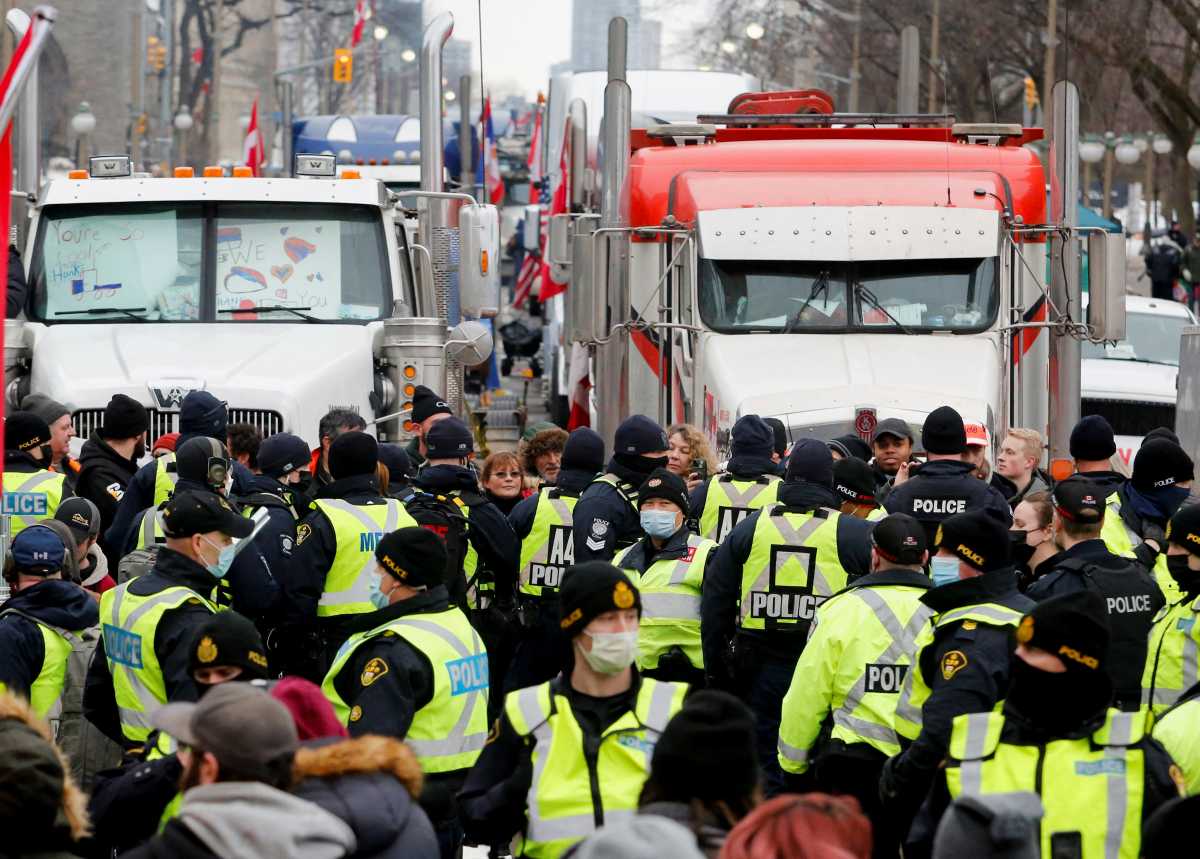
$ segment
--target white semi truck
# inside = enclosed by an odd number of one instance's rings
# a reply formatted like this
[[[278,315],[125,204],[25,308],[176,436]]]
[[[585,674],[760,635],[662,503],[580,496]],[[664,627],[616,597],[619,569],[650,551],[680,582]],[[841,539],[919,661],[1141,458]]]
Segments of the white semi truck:
[[[22,177],[29,205],[23,245],[30,295],[23,318],[8,321],[5,332],[5,396],[10,409],[31,389],[68,405],[80,437],[97,427],[108,399],[119,391],[144,402],[152,415],[151,436],[175,430],[180,400],[193,389],[207,389],[229,404],[230,420],[254,423],[265,434],[288,430],[316,446],[319,419],[331,408],[347,408],[363,415],[385,439],[403,438],[414,386],[427,384],[461,407],[462,366],[481,362],[491,351],[490,333],[475,320],[493,313],[499,299],[498,211],[465,195],[443,193],[441,122],[441,47],[454,25],[445,14],[429,24],[422,52],[422,113],[436,118],[424,125],[421,191],[391,192],[380,182],[337,167],[333,155],[298,155],[293,178],[253,178],[244,167],[227,176],[218,168],[206,168],[199,177],[180,167],[170,179],[133,174],[128,156],[93,157],[90,169],[38,187],[36,178]],[[419,225],[415,243],[405,232],[404,221],[414,208]]]

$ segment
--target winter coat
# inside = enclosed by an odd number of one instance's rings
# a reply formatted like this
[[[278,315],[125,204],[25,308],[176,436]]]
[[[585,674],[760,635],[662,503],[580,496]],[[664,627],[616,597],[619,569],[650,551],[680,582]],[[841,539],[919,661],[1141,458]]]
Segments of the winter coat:
[[[62,752],[54,745],[48,724],[36,716],[25,700],[10,694],[0,694],[0,830],[3,834],[3,845],[0,852],[6,859],[67,859],[77,856],[76,845],[88,829],[86,798],[72,780],[70,766]],[[64,774],[60,782],[56,776],[57,771]]]
[[[259,859],[338,859],[352,855],[356,847],[356,837],[345,823],[312,803],[259,782],[225,782],[194,787],[185,794],[178,816],[170,821],[160,835],[138,848],[123,854],[123,859],[229,859],[233,857],[255,857]]]
[[[328,741],[303,747],[297,752],[294,769],[296,780],[292,793],[317,805],[341,819],[352,829],[357,839],[358,849],[349,855],[353,859],[438,859],[439,847],[432,825],[417,801],[421,791],[422,777],[420,766],[411,750],[399,740],[376,735],[368,735],[356,739]]]

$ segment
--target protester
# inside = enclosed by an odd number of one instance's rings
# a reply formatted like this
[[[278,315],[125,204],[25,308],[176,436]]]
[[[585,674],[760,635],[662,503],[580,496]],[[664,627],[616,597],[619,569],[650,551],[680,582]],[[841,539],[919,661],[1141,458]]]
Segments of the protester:
[[[716,471],[717,464],[706,437],[700,429],[690,424],[676,424],[668,427],[668,469],[687,481],[689,491],[693,490],[705,479]]]
[[[519,502],[523,499],[521,462],[517,455],[511,452],[501,452],[492,454],[485,459],[480,474],[480,481],[487,499],[507,517]]]
[[[870,822],[861,813],[856,799],[816,793],[801,795],[783,795],[767,801],[744,818],[730,833],[719,855],[719,859],[847,859],[870,859],[872,848],[872,830]]]
[[[539,431],[526,443],[522,445],[521,456],[524,470],[527,475],[536,475],[543,484],[550,485],[556,482],[561,466],[562,455],[568,438],[568,433],[557,426]]]

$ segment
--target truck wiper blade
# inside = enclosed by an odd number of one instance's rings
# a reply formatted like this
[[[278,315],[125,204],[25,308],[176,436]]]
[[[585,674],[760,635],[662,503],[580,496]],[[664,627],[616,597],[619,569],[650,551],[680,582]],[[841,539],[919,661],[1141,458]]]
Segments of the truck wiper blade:
[[[101,308],[97,307],[85,309],[68,311],[58,311],[54,313],[55,317],[63,316],[82,315],[124,314],[124,315],[139,322],[146,321],[146,317],[136,315],[136,312],[146,312],[147,308],[143,307],[137,307],[121,308],[111,307]]]
[[[325,321],[300,311],[312,311],[312,306],[295,307],[278,305],[271,306],[259,306],[244,308],[237,308],[219,309],[217,312],[221,314],[236,313],[257,313],[279,311],[292,313],[307,322],[318,323]]]
[[[852,287],[858,297],[865,298],[870,305],[881,312],[898,328],[905,334],[911,335],[914,333],[902,324],[881,304],[876,296],[867,288],[860,283],[854,283]]]
[[[827,294],[829,274],[828,270],[823,270],[819,274],[802,305],[794,314],[787,319],[781,333],[791,333],[794,327],[800,323],[803,313],[819,294]]]

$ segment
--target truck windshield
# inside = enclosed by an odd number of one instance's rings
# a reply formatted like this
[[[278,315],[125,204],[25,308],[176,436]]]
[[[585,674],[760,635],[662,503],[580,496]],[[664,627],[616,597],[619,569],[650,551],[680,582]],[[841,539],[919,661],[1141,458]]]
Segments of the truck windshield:
[[[934,260],[893,260],[854,262],[700,260],[699,301],[702,320],[711,329],[726,333],[774,332],[879,332],[888,333],[938,330],[979,331],[989,327],[995,319],[998,303],[995,258]]]
[[[29,269],[35,297],[31,317],[49,323],[115,322],[135,318],[151,321],[299,321],[293,307],[319,322],[361,322],[382,318],[391,305],[390,277],[379,213],[368,206],[276,203],[156,203],[46,208]]]
[[[1082,343],[1081,357],[1085,359],[1110,359],[1179,366],[1182,330],[1193,323],[1187,316],[1179,315],[1128,313],[1127,317],[1126,338],[1114,344],[1104,344]]]

